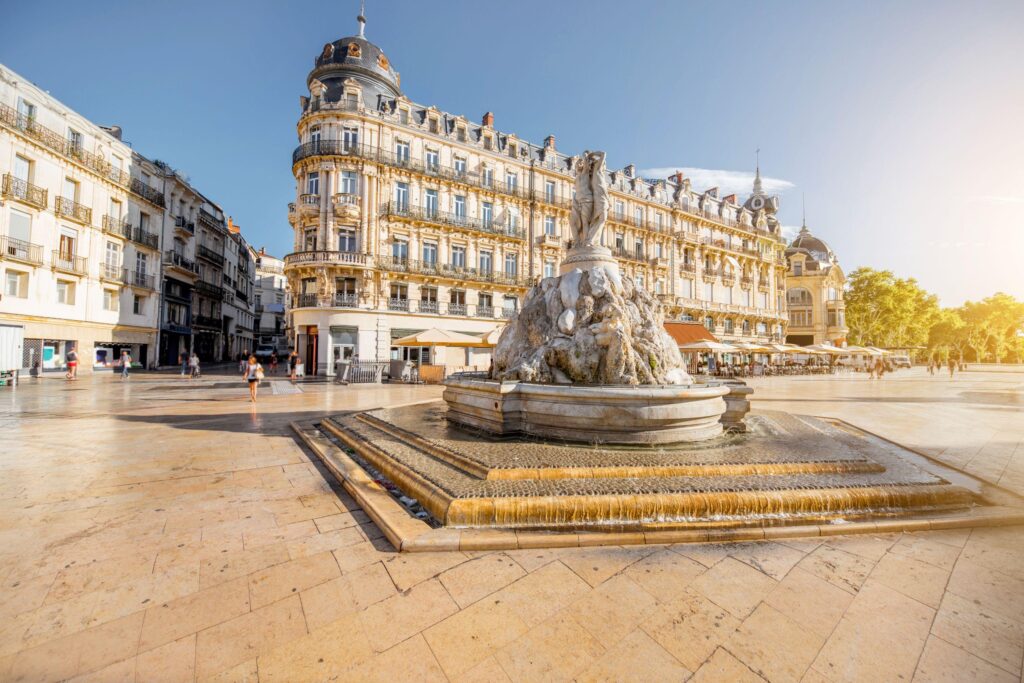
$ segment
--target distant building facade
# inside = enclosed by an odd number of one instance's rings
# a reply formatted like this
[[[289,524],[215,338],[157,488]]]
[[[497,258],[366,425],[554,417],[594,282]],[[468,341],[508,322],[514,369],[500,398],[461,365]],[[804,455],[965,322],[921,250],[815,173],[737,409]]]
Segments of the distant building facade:
[[[308,372],[333,373],[337,361],[356,356],[363,360],[405,359],[429,363],[429,348],[392,346],[393,339],[432,327],[479,335],[488,333],[515,313],[530,284],[556,274],[568,244],[574,158],[558,151],[551,135],[540,146],[496,129],[491,112],[478,123],[411,101],[401,92],[399,76],[381,49],[361,36],[325,44],[307,79],[309,96],[302,97],[292,169],[296,184],[296,201],[289,206],[289,220],[294,232],[293,251],[283,259],[291,294],[290,325]],[[721,338],[766,341],[785,337],[785,247],[775,215],[779,200],[762,192],[759,173],[753,194],[743,203],[735,195],[721,196],[716,188],[698,192],[682,174],[652,182],[638,177],[632,165],[610,173],[611,209],[603,241],[618,257],[623,274],[660,297],[670,318],[700,320]],[[465,366],[486,365],[486,358],[466,354]]]
[[[840,346],[844,345],[849,331],[846,323],[844,293],[846,278],[833,251],[824,241],[814,236],[805,224],[785,252],[789,265],[786,281],[787,287],[786,298],[789,320],[787,342],[805,346],[824,343]]]
[[[54,372],[64,368],[68,351],[77,347],[81,370],[110,369],[127,349],[135,362],[145,366],[176,365],[180,355],[196,349],[204,360],[221,360],[229,345],[223,314],[223,298],[244,293],[245,314],[232,314],[248,326],[248,341],[252,340],[251,299],[253,270],[241,264],[241,285],[226,281],[225,252],[231,253],[232,239],[248,260],[248,249],[240,235],[228,236],[222,210],[165,163],[146,158],[121,141],[121,129],[101,127],[89,121],[19,75],[0,64],[0,279],[0,320],[25,326],[25,369]]]
[[[280,351],[287,350],[289,341],[286,332],[286,305],[288,293],[287,280],[284,275],[284,261],[268,254],[263,247],[259,251],[251,250],[256,269],[255,288],[256,345],[271,345]]]

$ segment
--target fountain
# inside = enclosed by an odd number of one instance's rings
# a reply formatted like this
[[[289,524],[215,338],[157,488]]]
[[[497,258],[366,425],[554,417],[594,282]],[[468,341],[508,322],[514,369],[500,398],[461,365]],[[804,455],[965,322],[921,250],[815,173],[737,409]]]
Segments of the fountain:
[[[536,283],[499,338],[490,375],[454,377],[447,381],[442,401],[396,408],[343,413],[293,427],[400,550],[484,549],[748,539],[1024,522],[1021,499],[841,421],[765,410],[748,417],[750,388],[740,383],[694,384],[672,339],[664,331],[661,303],[622,275],[609,249],[600,244],[609,206],[604,154],[586,151],[576,162],[576,192],[570,216],[574,239],[558,275]]]
[[[546,278],[531,287],[518,314],[506,325],[496,347],[491,378],[454,378],[446,382],[445,398],[450,422],[501,435],[521,434],[572,441],[618,444],[692,442],[715,438],[722,434],[721,416],[726,412],[727,387],[693,384],[676,344],[664,329],[664,314],[660,302],[629,279],[623,279],[611,251],[600,244],[608,214],[607,172],[604,153],[586,151],[576,163],[576,188],[569,219],[574,239],[556,277]]]

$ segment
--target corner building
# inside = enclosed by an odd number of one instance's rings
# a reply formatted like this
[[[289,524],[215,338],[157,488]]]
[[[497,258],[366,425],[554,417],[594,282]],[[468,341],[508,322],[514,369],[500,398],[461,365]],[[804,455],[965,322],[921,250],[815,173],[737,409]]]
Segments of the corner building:
[[[789,320],[787,342],[805,346],[825,343],[844,347],[849,330],[845,318],[845,302],[843,296],[846,278],[835,254],[827,243],[813,235],[805,224],[785,252],[789,265],[787,277],[787,305]]]
[[[480,123],[411,101],[401,92],[399,75],[381,49],[365,39],[361,23],[360,34],[325,44],[306,80],[309,94],[300,98],[299,143],[292,156],[297,200],[289,206],[289,221],[294,230],[294,251],[283,258],[291,296],[289,325],[308,372],[333,374],[336,361],[353,357],[363,360],[404,359],[486,369],[490,353],[473,350],[446,350],[445,358],[429,358],[430,348],[393,347],[391,340],[433,327],[477,335],[489,333],[515,313],[530,284],[555,274],[568,245],[574,157],[559,152],[551,135],[540,146],[495,128],[493,113],[485,113]],[[720,197],[716,187],[697,192],[682,174],[652,182],[638,177],[632,164],[610,173],[611,209],[603,240],[620,261],[623,274],[659,296],[670,318],[701,321],[723,339],[765,341],[784,338],[785,247],[775,215],[779,200],[762,192],[759,173],[751,196],[742,204],[735,195]]]

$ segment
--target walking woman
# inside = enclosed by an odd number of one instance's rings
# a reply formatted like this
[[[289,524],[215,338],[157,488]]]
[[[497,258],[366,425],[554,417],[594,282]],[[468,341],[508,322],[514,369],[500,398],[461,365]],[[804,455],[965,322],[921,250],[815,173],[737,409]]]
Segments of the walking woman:
[[[264,378],[264,372],[262,367],[257,361],[256,356],[249,356],[248,361],[243,374],[243,378],[248,382],[251,402],[255,403],[257,398],[258,388],[259,382]]]

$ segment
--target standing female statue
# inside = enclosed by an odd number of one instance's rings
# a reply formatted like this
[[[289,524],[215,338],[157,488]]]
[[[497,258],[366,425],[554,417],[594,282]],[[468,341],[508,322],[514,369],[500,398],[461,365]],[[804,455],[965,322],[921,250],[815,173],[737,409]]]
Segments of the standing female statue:
[[[601,237],[608,213],[608,192],[605,153],[585,151],[576,162],[575,196],[572,203],[570,223],[574,241],[573,248],[577,249],[601,246]]]

